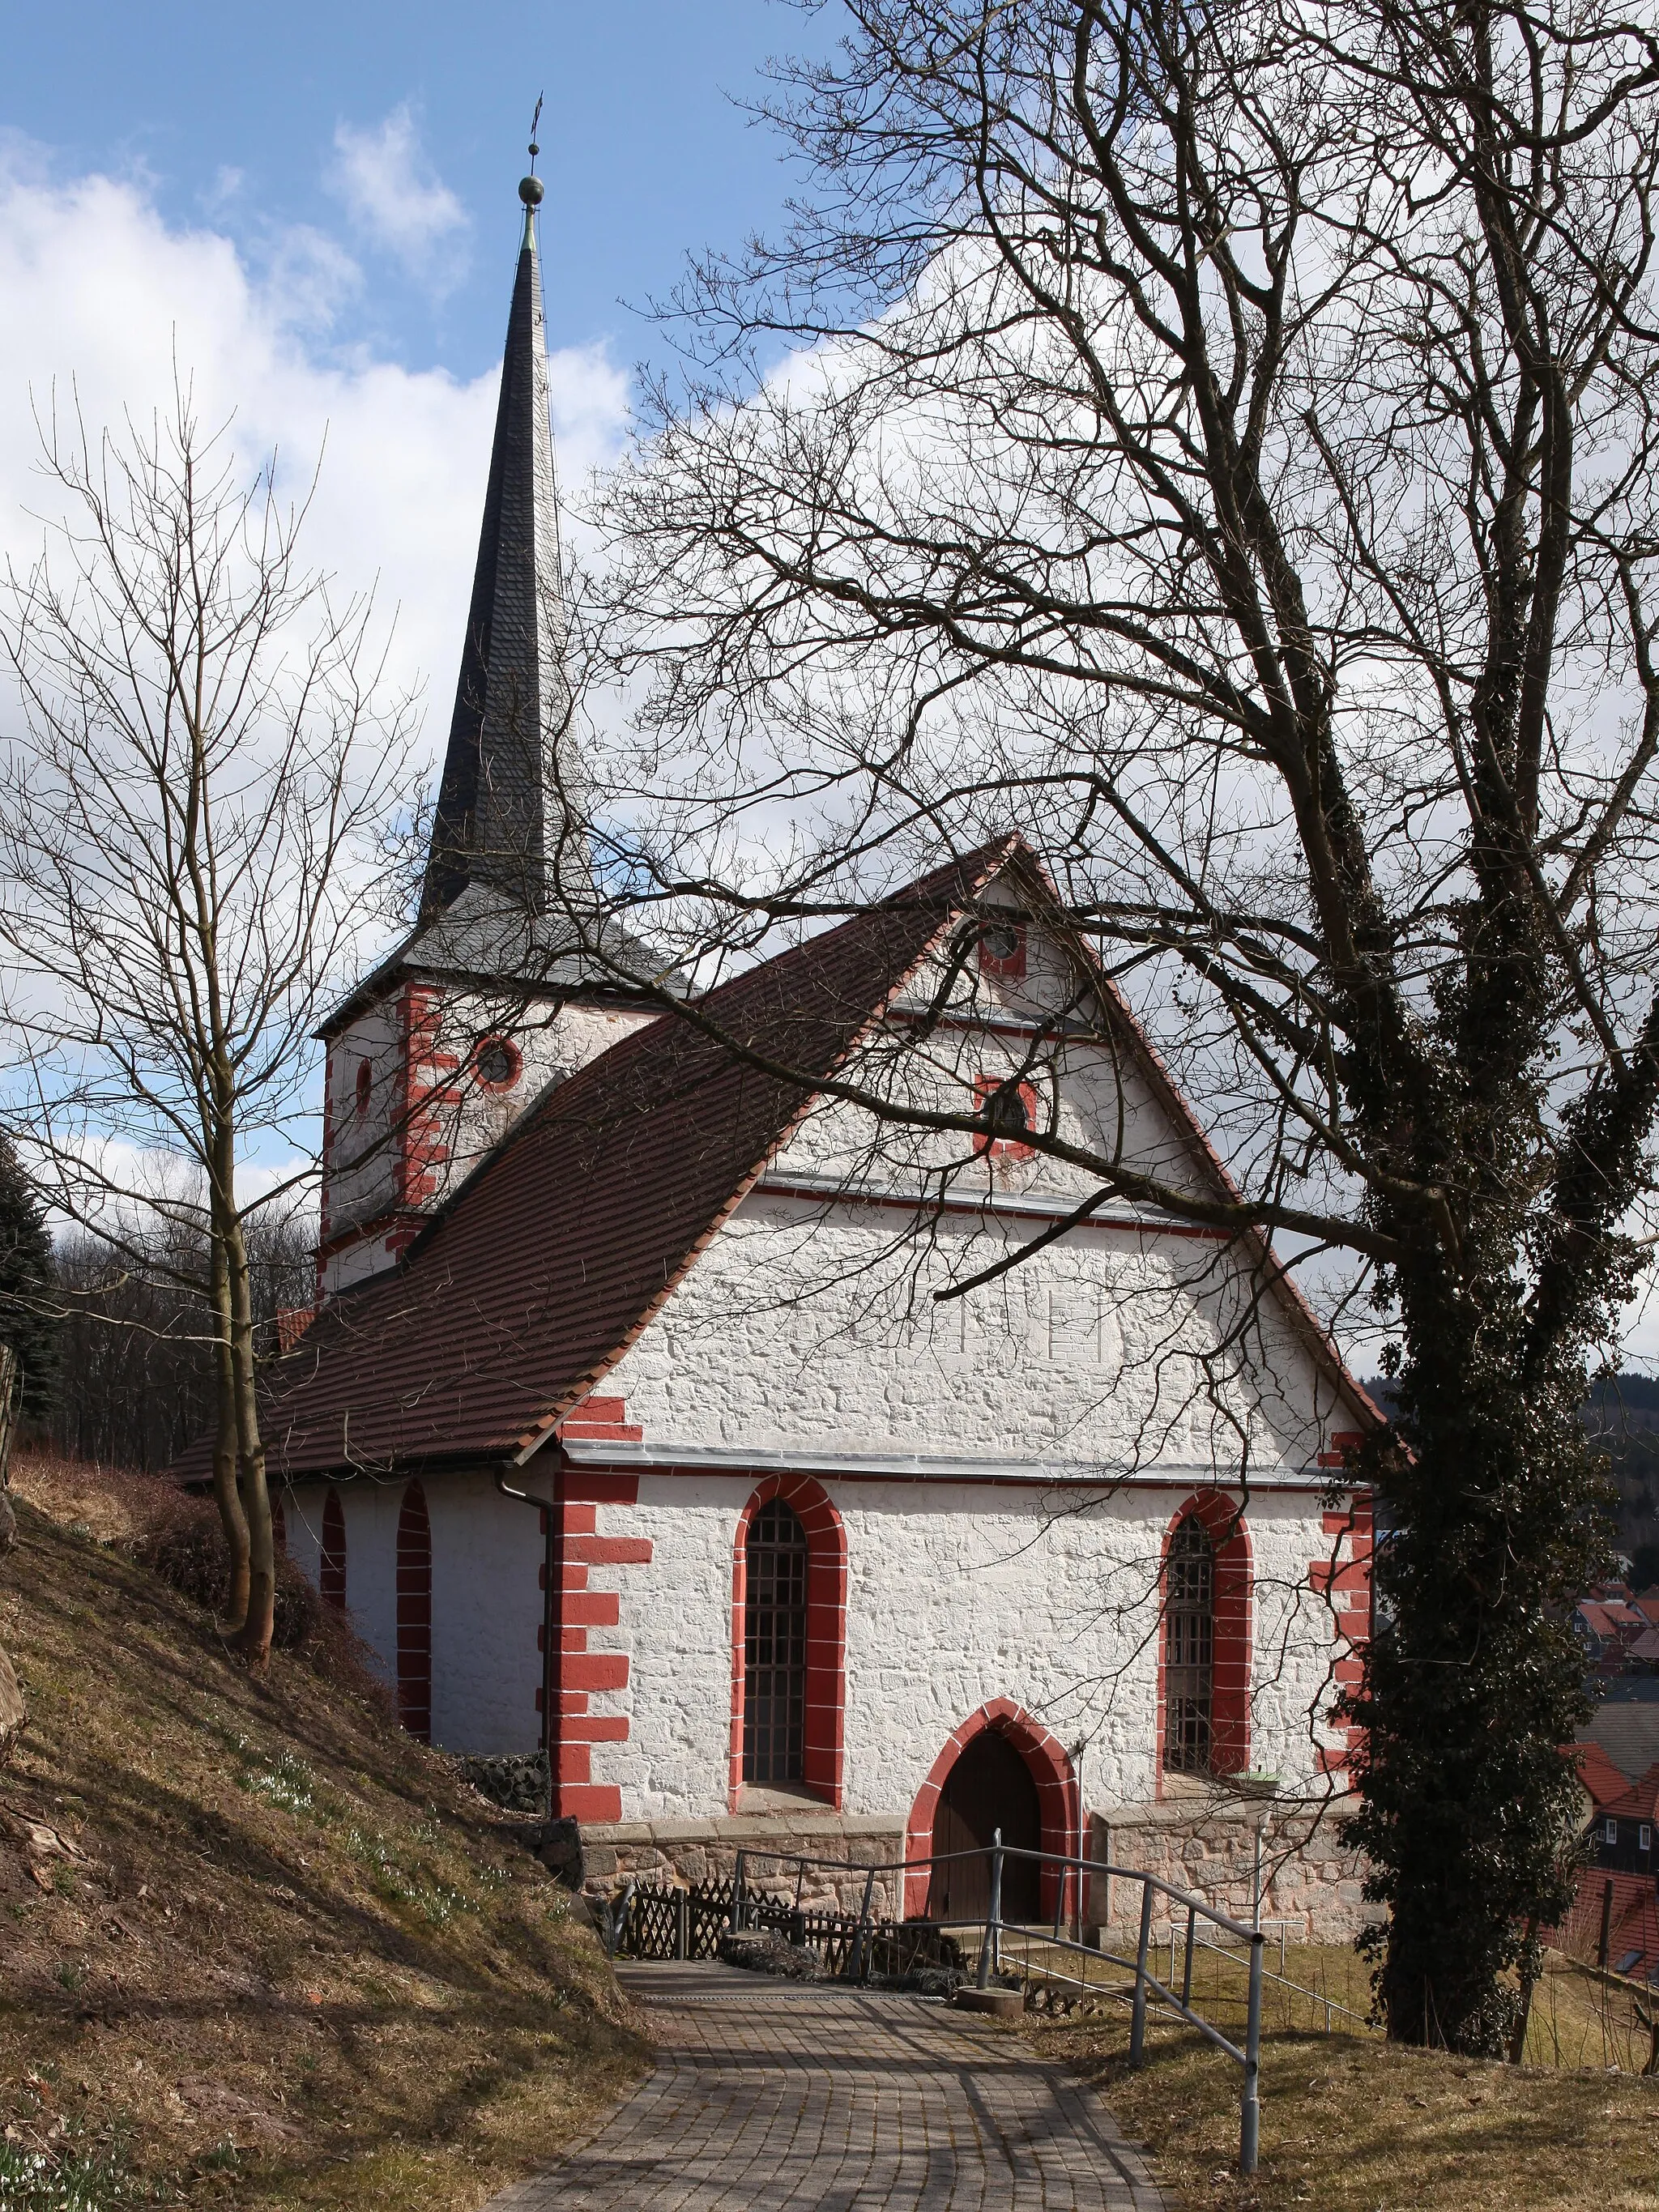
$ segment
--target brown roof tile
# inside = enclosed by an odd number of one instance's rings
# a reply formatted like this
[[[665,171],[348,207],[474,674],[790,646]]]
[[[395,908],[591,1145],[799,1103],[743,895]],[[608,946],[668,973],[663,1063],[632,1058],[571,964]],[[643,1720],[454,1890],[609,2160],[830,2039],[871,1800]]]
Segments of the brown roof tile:
[[[335,1298],[285,1362],[264,1418],[272,1479],[428,1461],[501,1458],[514,1454],[561,1416],[620,1355],[673,1287],[810,1100],[811,1085],[769,1074],[699,1030],[693,1018],[672,1012],[619,1042],[535,1106],[424,1231],[398,1269]],[[727,982],[702,1002],[709,1018],[748,1052],[820,1077],[834,1070],[964,902],[975,896],[1009,850],[1001,843],[938,871],[886,902]],[[207,1470],[201,1445],[177,1469],[186,1479]]]

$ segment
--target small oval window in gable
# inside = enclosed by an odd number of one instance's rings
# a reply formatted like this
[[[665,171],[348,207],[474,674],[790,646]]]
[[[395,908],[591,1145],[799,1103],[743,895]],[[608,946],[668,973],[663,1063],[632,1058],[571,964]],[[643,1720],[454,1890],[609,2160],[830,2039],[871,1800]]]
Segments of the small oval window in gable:
[[[367,1058],[360,1058],[357,1062],[355,1079],[355,1096],[356,1109],[359,1116],[366,1115],[369,1109],[373,1091],[373,1069],[371,1061]]]
[[[979,963],[981,973],[1003,980],[1018,980],[1026,973],[1026,933],[1023,926],[1000,920],[989,921],[981,930],[979,941]]]
[[[498,1036],[483,1040],[476,1049],[473,1059],[475,1072],[483,1085],[494,1091],[506,1091],[516,1085],[522,1072],[522,1055],[510,1040]]]

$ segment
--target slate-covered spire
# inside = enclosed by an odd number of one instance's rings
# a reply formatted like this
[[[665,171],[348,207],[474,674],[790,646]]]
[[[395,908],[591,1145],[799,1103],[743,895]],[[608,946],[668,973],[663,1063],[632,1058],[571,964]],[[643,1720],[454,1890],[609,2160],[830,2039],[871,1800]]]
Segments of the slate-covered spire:
[[[543,197],[544,185],[532,174],[518,188],[525,210],[480,541],[455,702],[423,888],[422,922],[434,921],[471,886],[495,904],[540,914],[562,892],[567,901],[587,883],[586,849],[580,826],[579,768],[569,738],[556,481],[535,211]]]

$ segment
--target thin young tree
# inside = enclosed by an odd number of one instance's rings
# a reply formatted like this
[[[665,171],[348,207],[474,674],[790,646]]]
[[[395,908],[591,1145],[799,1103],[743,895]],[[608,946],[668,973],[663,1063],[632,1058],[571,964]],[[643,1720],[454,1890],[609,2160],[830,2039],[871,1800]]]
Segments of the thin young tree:
[[[228,1612],[252,1666],[268,1662],[276,1566],[258,1403],[249,1226],[259,1206],[288,1206],[310,1168],[317,1016],[377,908],[374,856],[400,795],[409,706],[386,690],[386,649],[368,595],[337,599],[329,577],[302,565],[300,542],[315,482],[292,502],[280,491],[276,463],[245,467],[226,428],[206,429],[182,381],[169,412],[118,437],[46,428],[42,471],[62,510],[33,568],[11,575],[3,635],[22,714],[0,781],[0,936],[12,954],[11,1014],[23,1051],[14,1085],[33,1176],[57,1207],[143,1273],[161,1249],[179,1256],[177,1286],[203,1298],[217,1362],[213,1485],[233,1564]],[[261,1151],[277,1168],[252,1181],[251,1157]]]
[[[1375,1307],[1399,1414],[1362,1456],[1392,1531],[1376,1566],[1382,1617],[1352,1711],[1366,1729],[1353,1836],[1370,1856],[1379,1998],[1395,2038],[1498,2051],[1513,2021],[1506,1978],[1565,1902],[1559,1851],[1577,1786],[1563,1750],[1587,1710],[1568,1607],[1605,1552],[1599,1474],[1579,1409],[1638,1278],[1659,1086],[1654,797],[1659,733],[1655,426],[1659,30],[1604,0],[1245,0],[1223,8],[1178,0],[848,0],[839,52],[781,72],[769,108],[807,179],[782,240],[696,267],[675,311],[689,365],[643,422],[641,456],[601,503],[611,567],[597,598],[611,667],[634,687],[639,736],[597,813],[602,877],[686,920],[685,956],[846,908],[929,851],[1019,829],[1045,862],[1069,927],[1097,944],[1230,1151],[1240,1194],[1223,1203],[1041,1126],[1026,1140],[1164,1215],[1340,1256]],[[915,1114],[898,1086],[861,1098],[875,1116],[970,1132],[995,1106]]]

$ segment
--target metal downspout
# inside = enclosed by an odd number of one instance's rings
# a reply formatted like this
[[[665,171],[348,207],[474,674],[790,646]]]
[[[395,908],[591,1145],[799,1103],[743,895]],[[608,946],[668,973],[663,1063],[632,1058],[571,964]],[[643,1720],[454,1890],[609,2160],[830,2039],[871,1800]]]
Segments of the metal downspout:
[[[561,1632],[557,1592],[562,1572],[562,1474],[555,1474],[553,1497],[543,1499],[507,1482],[505,1468],[497,1468],[494,1476],[495,1486],[504,1498],[532,1506],[542,1515],[544,1528],[542,1708],[544,1741],[549,1765],[545,1816],[550,1824],[556,1817],[558,1741],[557,1673],[555,1664],[556,1641]]]

